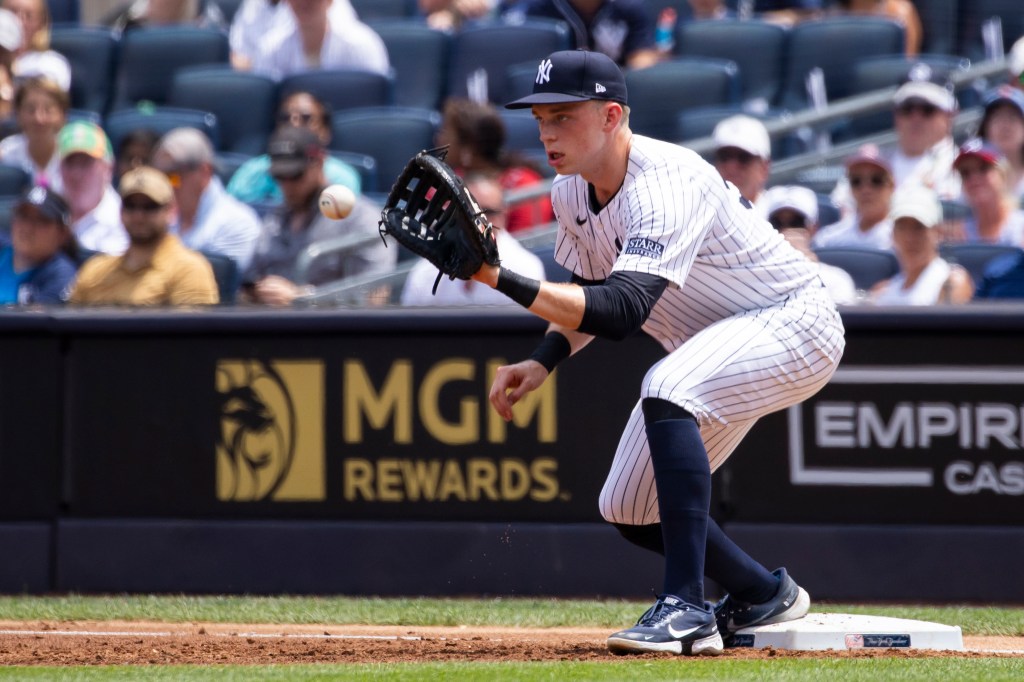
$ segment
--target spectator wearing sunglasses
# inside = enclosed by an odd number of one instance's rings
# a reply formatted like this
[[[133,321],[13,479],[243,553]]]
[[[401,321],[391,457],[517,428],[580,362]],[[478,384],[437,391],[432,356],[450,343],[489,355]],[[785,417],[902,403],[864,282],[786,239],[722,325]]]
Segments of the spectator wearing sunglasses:
[[[892,223],[889,218],[890,204],[895,187],[891,165],[876,145],[868,144],[863,146],[845,160],[846,175],[845,180],[853,199],[853,209],[846,212],[838,222],[825,226],[814,236],[813,247],[850,247],[889,250],[892,246]]]
[[[1016,88],[1004,84],[986,93],[984,114],[978,128],[978,136],[999,149],[1006,158],[1008,165],[1008,180],[1013,193],[1019,198],[1024,198],[1024,92]]]
[[[810,188],[794,185],[781,185],[773,187],[766,191],[764,198],[768,219],[772,226],[785,238],[788,243],[814,262],[819,261],[810,245],[818,226],[819,207],[817,196]],[[843,269],[827,264],[819,262],[819,274],[829,294],[836,304],[853,304],[857,301],[856,287],[852,277]]]
[[[251,204],[276,205],[282,201],[281,188],[270,174],[270,155],[264,154],[245,161],[233,174],[227,185],[227,192],[241,201]],[[325,148],[329,147],[331,139],[330,108],[308,91],[296,91],[286,96],[281,103],[277,115],[276,131],[291,125],[306,128],[317,134]],[[328,155],[324,160],[324,171],[328,184],[338,184],[346,186],[358,195],[362,190],[361,180],[357,170],[347,163]]]
[[[356,275],[387,273],[394,268],[398,251],[397,247],[388,248],[380,237],[378,225],[381,207],[359,194],[353,210],[344,220],[331,220],[320,213],[318,206],[319,195],[328,183],[324,174],[325,149],[319,137],[307,128],[288,126],[276,132],[269,142],[270,171],[283,190],[283,204],[264,217],[261,234],[252,263],[242,277],[242,296],[248,301],[270,305],[289,305],[299,297],[313,293],[316,286]],[[360,235],[366,239],[364,245],[341,251],[335,251],[316,259],[305,274],[298,269],[300,257],[312,243],[350,235]]]
[[[999,149],[978,138],[969,140],[961,147],[953,165],[962,180],[964,200],[971,212],[952,233],[946,237],[949,241],[1002,244],[1024,246],[1024,211],[1019,210],[1019,203],[1009,184],[1009,164]]]
[[[166,175],[151,167],[143,166],[127,172],[121,179],[119,186],[122,219],[129,238],[129,247],[121,257],[101,254],[92,257],[82,266],[70,297],[70,303],[92,305],[166,306],[217,304],[219,300],[218,289],[210,263],[200,254],[187,248],[170,230],[174,198],[173,188]]]
[[[736,186],[743,197],[754,205],[762,216],[766,215],[762,199],[769,175],[771,163],[771,151],[769,135],[763,123],[756,119],[745,115],[735,115],[722,120],[715,127],[712,135],[715,145],[714,164],[724,179]]]
[[[893,277],[874,286],[870,294],[871,302],[881,305],[931,305],[939,303],[967,303],[973,297],[973,284],[970,274],[961,266],[947,262],[939,254],[940,233],[939,226],[943,218],[943,211],[936,194],[931,190],[918,185],[898,189],[893,198],[891,215],[894,225],[893,234],[894,248],[901,270]]]
[[[961,189],[958,175],[952,171],[952,163],[956,155],[956,147],[952,134],[952,124],[957,111],[957,104],[952,88],[946,76],[923,63],[916,63],[910,69],[906,80],[893,95],[894,115],[894,127],[897,139],[895,148],[886,151],[896,188],[917,184],[932,189],[942,201],[958,199]],[[853,209],[853,198],[848,184],[843,178],[832,193],[833,200],[844,212]]]
[[[227,194],[215,170],[214,148],[206,135],[196,128],[180,127],[167,132],[159,141],[154,151],[152,165],[167,175],[174,190],[175,212],[170,228],[190,249],[224,255],[233,259],[242,271],[249,266],[261,228],[260,221],[254,209]]]

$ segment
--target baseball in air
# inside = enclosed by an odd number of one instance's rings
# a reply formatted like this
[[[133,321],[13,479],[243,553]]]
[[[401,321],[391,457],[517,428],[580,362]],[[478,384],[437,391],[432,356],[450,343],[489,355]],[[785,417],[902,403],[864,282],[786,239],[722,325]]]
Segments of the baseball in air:
[[[343,185],[334,184],[325,188],[319,196],[319,209],[325,217],[335,220],[345,219],[351,212],[354,206],[356,198],[352,190]]]

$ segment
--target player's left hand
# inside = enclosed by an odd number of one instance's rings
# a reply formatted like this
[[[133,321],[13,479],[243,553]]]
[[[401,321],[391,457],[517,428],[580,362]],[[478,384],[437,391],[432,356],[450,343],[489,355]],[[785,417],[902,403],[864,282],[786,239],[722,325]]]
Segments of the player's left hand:
[[[539,387],[546,379],[549,373],[545,367],[535,360],[526,360],[516,364],[499,367],[496,372],[495,379],[490,391],[489,400],[496,411],[507,421],[512,421],[512,408],[523,396]]]

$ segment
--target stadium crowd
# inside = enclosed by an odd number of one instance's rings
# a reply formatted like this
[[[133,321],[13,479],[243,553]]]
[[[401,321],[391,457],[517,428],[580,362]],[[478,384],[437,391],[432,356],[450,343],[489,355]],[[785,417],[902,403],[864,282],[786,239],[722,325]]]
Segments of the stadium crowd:
[[[502,248],[543,274],[545,264],[515,240],[550,230],[553,215],[546,195],[509,203],[508,194],[543,186],[551,176],[531,118],[502,110],[501,101],[534,78],[534,54],[498,51],[503,35],[537,35],[609,54],[636,83],[634,131],[681,143],[683,114],[702,114],[715,145],[708,159],[788,242],[820,264],[826,286],[840,304],[930,305],[999,297],[1024,299],[1024,36],[1011,34],[1004,76],[957,91],[951,77],[971,64],[962,55],[929,53],[929,29],[911,0],[677,1],[647,0],[410,0],[404,17],[378,17],[371,2],[349,0],[135,0],[116,7],[95,24],[53,13],[45,0],[0,0],[0,304],[201,305],[214,304],[291,305],[347,278],[392,273],[407,256],[378,237],[377,220],[397,160],[435,144],[449,147],[448,162],[482,192],[500,230]],[[890,117],[875,133],[894,132],[893,144],[863,144],[843,160],[833,187],[772,183],[772,161],[811,148],[807,139],[770,137],[766,122],[814,105],[822,90],[802,82],[788,95],[750,95],[750,67],[737,54],[726,100],[691,112],[657,110],[662,128],[649,123],[660,96],[682,86],[661,74],[685,58],[721,58],[722,52],[703,53],[686,39],[713,21],[736,30],[746,23],[793,35],[801,27],[836,20],[868,22],[898,37],[877,56],[895,65]],[[181,56],[181,74],[205,65],[212,80],[228,72],[252,79],[246,93],[268,86],[267,126],[242,144],[238,130],[260,122],[263,112],[243,109],[217,117],[185,97],[173,60]],[[408,287],[376,290],[365,304],[393,301],[409,305],[502,304],[501,297],[477,297],[466,286],[434,299]],[[154,28],[183,30],[174,51],[156,52],[134,91],[125,54]],[[373,135],[367,122],[347,135],[337,120],[364,111],[375,124],[414,110],[428,132],[418,137],[401,129]],[[341,222],[324,218],[317,210],[318,193],[329,184],[343,184],[359,195],[355,211]],[[409,38],[445,46],[439,64],[425,63]],[[981,114],[971,134],[955,135],[955,118],[968,106]],[[111,46],[107,78],[96,78],[95,42]],[[415,87],[434,67],[444,85],[413,100]],[[474,43],[463,36],[486,29],[487,53],[457,54]],[[211,67],[188,44],[196,35],[215,46]],[[840,141],[858,140],[857,127],[839,125],[825,133]],[[99,105],[86,97],[98,89],[108,94]],[[364,79],[330,80],[344,70]],[[371,95],[383,78],[383,99]],[[418,270],[410,282],[431,279]],[[312,263],[314,245],[325,253]]]

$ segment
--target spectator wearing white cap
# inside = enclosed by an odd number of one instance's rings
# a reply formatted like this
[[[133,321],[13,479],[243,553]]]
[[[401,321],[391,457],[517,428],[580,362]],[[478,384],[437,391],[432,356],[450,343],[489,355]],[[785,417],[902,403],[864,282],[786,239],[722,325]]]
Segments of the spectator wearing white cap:
[[[771,153],[770,140],[767,130],[762,122],[752,117],[744,115],[736,115],[724,119],[717,124],[712,135],[715,144],[714,164],[724,178],[738,188],[742,196],[753,204],[762,216],[766,215],[761,200],[769,175],[771,163]]]
[[[817,196],[810,188],[794,185],[782,185],[770,188],[765,192],[764,202],[769,222],[790,244],[809,259],[818,263],[820,276],[829,294],[837,304],[851,304],[856,302],[856,287],[851,275],[841,268],[819,262],[811,247],[811,241],[818,227],[819,211]]]
[[[33,184],[46,186],[59,193],[63,191],[63,181],[60,171],[60,157],[57,146],[57,135],[66,122],[70,101],[68,93],[52,80],[45,78],[31,78],[18,84],[14,101],[14,117],[20,132],[0,140],[0,163],[21,167],[32,176]]]
[[[1024,35],[1013,44],[1007,56],[1007,64],[1009,72],[1009,83],[1019,89],[1024,90]]]
[[[963,197],[970,210],[970,215],[946,238],[951,241],[1004,244],[1024,246],[1024,211],[1019,210],[1019,202],[1012,192],[1008,182],[1009,164],[998,148],[977,138],[966,141],[961,147],[953,165],[963,182]]]
[[[21,24],[23,40],[12,68],[16,80],[38,77],[44,77],[50,79],[65,91],[69,91],[71,83],[71,69],[68,61],[64,56],[50,48],[51,17],[46,0],[0,0],[0,7],[9,10],[17,16]]]
[[[850,247],[889,250],[892,245],[892,223],[889,217],[890,204],[894,189],[892,169],[888,161],[876,145],[867,143],[845,159],[846,174],[844,180],[853,198],[853,209],[846,212],[839,221],[822,227],[814,236],[813,247]]]
[[[174,190],[175,214],[169,227],[189,249],[217,253],[234,259],[241,270],[247,268],[252,258],[261,229],[260,220],[253,209],[227,193],[215,170],[214,148],[208,138],[198,128],[182,127],[167,132],[157,144],[153,152],[152,165],[167,175]]]
[[[907,78],[894,94],[894,127],[897,138],[896,147],[886,153],[896,188],[915,183],[933,189],[941,200],[958,199],[961,190],[958,176],[952,170],[952,163],[957,152],[952,133],[952,125],[959,106],[946,76],[925,63],[917,63],[910,67]],[[832,193],[832,199],[844,212],[853,208],[853,200],[848,183],[842,178]]]
[[[21,48],[23,41],[21,23],[15,14],[7,10],[0,8],[0,118],[6,118],[12,113],[14,96],[15,92],[13,70],[13,64],[18,52]]]
[[[932,190],[919,186],[898,189],[893,198],[891,215],[894,225],[893,235],[894,249],[900,265],[899,274],[874,286],[870,295],[871,302],[881,305],[932,305],[938,303],[966,303],[972,299],[973,285],[970,274],[961,266],[949,263],[940,257],[938,249],[940,239],[938,227],[943,217],[940,202]]]
[[[978,136],[999,149],[1006,158],[1008,165],[1008,183],[1014,195],[1019,198],[1024,198],[1024,91],[1012,87],[1004,84],[986,93],[984,113],[978,129]]]

